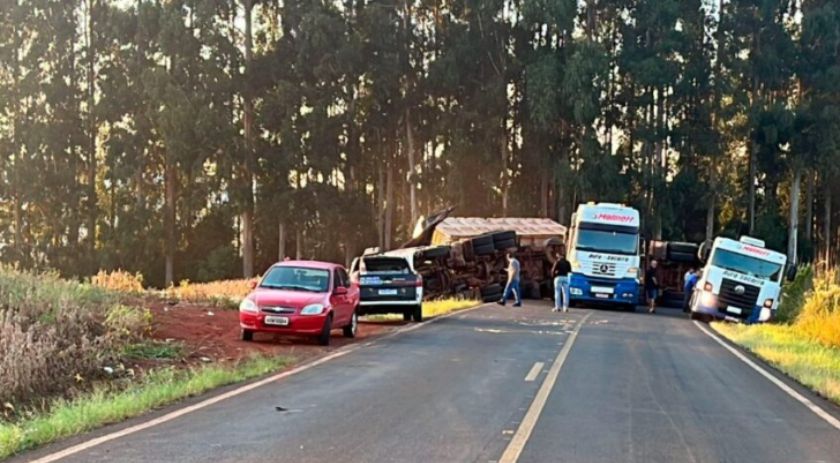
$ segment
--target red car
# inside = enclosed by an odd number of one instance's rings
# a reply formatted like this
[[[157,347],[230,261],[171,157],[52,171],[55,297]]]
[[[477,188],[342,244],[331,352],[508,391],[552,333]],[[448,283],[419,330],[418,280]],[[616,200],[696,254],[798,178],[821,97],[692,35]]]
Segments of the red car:
[[[360,297],[358,285],[352,284],[344,267],[331,263],[311,261],[287,261],[274,265],[266,271],[261,280],[240,304],[240,324],[242,341],[252,341],[255,332],[264,332],[291,335],[316,336],[321,345],[329,345],[331,330],[341,328],[345,337],[355,337],[358,325],[356,312]]]

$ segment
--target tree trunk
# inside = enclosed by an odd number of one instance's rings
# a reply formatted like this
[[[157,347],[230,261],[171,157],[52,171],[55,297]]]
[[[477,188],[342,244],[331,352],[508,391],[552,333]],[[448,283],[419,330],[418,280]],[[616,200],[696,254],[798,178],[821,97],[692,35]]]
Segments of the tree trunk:
[[[296,251],[295,255],[297,260],[301,260],[303,257],[303,238],[302,233],[299,226],[296,230],[295,243],[296,241]]]
[[[803,238],[809,243],[813,243],[814,204],[815,171],[809,171],[806,175],[806,203],[804,229]],[[813,260],[814,252],[814,246],[809,246],[810,252],[808,258]]]
[[[750,139],[748,153],[749,158],[748,191],[748,207],[749,233],[751,236],[754,232],[755,226],[755,195],[756,191],[755,184],[755,180],[757,172],[755,159],[754,158],[754,143]]]
[[[705,240],[707,243],[711,243],[714,237],[714,225],[716,213],[716,185],[717,181],[716,160],[713,155],[710,160],[709,174],[709,184],[710,190],[708,200],[705,233]]]
[[[825,268],[827,269],[831,267],[831,230],[832,208],[832,191],[830,183],[827,178],[823,178],[824,186],[824,219],[823,217],[824,252]]]
[[[377,227],[379,248],[383,249],[385,245],[385,213],[386,209],[385,190],[385,163],[378,163],[378,174],[376,190],[377,205]],[[381,142],[381,138],[377,140]]]
[[[176,178],[175,166],[172,163],[170,154],[166,151],[164,165],[165,197],[164,225],[165,229],[165,286],[168,287],[174,284],[174,267],[176,243]]]
[[[798,263],[798,245],[799,211],[800,195],[802,170],[799,166],[795,166],[793,174],[793,179],[791,187],[790,202],[790,211],[788,237],[788,262],[792,264]]]
[[[278,261],[283,261],[286,256],[286,239],[285,228],[284,224],[281,220],[278,225]]]
[[[383,251],[391,249],[392,241],[394,206],[394,178],[393,169],[390,165],[386,167],[386,196],[384,230]]]
[[[254,112],[249,80],[252,72],[252,22],[253,0],[244,0],[245,16],[245,78],[246,84],[243,94],[243,104],[244,108],[243,123],[246,151],[246,158],[243,164],[246,192],[244,208],[241,215],[242,227],[242,255],[243,277],[248,278],[253,277],[254,255],[254,238],[253,225],[254,207],[253,168],[255,164],[255,154],[253,122]]]
[[[509,157],[507,151],[507,137],[505,127],[505,117],[502,117],[501,124],[500,150],[502,169],[500,177],[501,183],[501,198],[502,202],[501,207],[503,217],[508,217],[508,207],[510,186],[509,163]]]
[[[96,151],[95,89],[94,83],[96,78],[94,44],[93,21],[93,10],[96,0],[87,0],[87,57],[88,61],[87,78],[88,144],[88,170],[87,174],[88,188],[88,202],[87,207],[88,211],[88,241],[90,265],[88,270],[92,275],[96,270],[96,261],[95,257],[97,208],[98,203],[96,187],[96,172],[97,168]]]
[[[411,112],[410,108],[406,108],[405,113],[406,148],[407,148],[408,168],[408,174],[407,178],[409,185],[410,219],[410,224],[413,226],[418,221],[418,212],[416,192],[416,180],[415,176],[416,172],[415,155],[415,142],[413,134]]]

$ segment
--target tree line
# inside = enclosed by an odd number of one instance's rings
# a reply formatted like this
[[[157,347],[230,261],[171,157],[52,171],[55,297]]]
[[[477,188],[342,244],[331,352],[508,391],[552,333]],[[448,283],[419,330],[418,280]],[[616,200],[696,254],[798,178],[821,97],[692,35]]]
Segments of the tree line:
[[[592,200],[622,202],[641,209],[646,237],[699,241],[718,234],[751,233],[801,259],[832,260],[840,243],[835,209],[840,151],[840,0],[229,0],[1,0],[0,33],[0,259],[28,268],[55,268],[65,275],[84,276],[103,268],[141,271],[152,285],[252,275],[284,255],[344,261],[369,246],[393,247],[409,237],[418,218],[449,205],[461,216],[547,216],[566,224],[576,203]]]

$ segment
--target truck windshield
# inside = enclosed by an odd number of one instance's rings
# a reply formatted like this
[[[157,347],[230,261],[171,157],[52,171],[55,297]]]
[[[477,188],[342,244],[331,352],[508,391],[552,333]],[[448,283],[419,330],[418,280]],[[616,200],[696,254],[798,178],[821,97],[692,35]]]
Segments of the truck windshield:
[[[782,265],[777,263],[767,261],[723,249],[716,249],[713,254],[711,265],[725,269],[749,275],[757,278],[778,281],[782,272]]]
[[[578,229],[575,249],[579,250],[614,254],[633,255],[637,253],[638,234],[606,230]]]
[[[299,267],[283,266],[277,266],[270,269],[263,278],[259,286],[262,288],[307,292],[327,292],[329,288],[329,279],[330,275],[327,270]]]

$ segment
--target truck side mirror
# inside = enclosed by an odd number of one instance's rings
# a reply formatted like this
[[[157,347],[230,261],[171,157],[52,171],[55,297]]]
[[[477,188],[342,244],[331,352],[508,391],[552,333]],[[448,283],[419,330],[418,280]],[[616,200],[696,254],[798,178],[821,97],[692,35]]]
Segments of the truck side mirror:
[[[788,281],[793,281],[795,278],[797,274],[798,268],[796,265],[788,265],[785,276]]]
[[[698,248],[698,253],[697,257],[701,264],[705,264],[708,260],[711,251],[709,241],[703,241]]]

